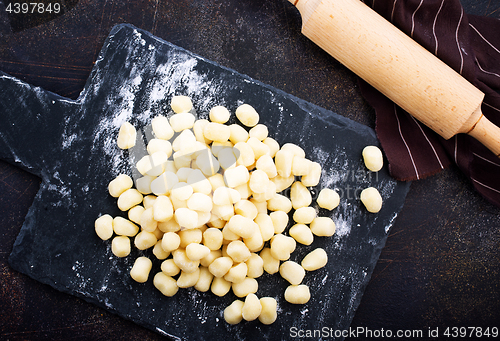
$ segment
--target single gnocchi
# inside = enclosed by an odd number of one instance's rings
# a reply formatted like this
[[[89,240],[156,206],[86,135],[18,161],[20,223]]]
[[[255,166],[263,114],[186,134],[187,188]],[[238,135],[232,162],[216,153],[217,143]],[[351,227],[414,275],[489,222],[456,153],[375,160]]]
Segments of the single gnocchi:
[[[361,201],[369,212],[374,213],[375,213],[379,212],[382,206],[383,201],[381,196],[379,192],[376,188],[372,187],[368,187],[368,188],[363,189],[360,195],[360,199]]]
[[[383,156],[381,150],[376,146],[367,146],[363,149],[362,154],[365,166],[370,170],[374,172],[377,172],[381,170],[383,166]]]

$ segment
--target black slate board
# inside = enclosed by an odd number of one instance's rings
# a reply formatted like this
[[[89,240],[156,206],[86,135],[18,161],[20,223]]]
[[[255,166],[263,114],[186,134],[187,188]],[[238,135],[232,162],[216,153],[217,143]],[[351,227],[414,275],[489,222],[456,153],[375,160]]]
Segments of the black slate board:
[[[117,25],[110,33],[84,89],[75,102],[24,83],[0,72],[0,157],[41,177],[41,186],[13,248],[9,261],[13,268],[61,291],[75,295],[164,335],[189,340],[204,340],[215,337],[230,339],[287,339],[299,330],[321,330],[334,339],[343,339],[339,332],[348,328],[393,223],[404,202],[410,184],[395,182],[385,169],[377,173],[367,172],[360,157],[364,146],[378,143],[372,129],[213,63],[129,25]],[[103,242],[94,233],[93,221],[101,214],[124,215],[116,208],[116,200],[107,194],[107,183],[121,172],[132,173],[130,155],[116,147],[116,135],[122,122],[129,121],[137,127],[146,127],[154,116],[160,113],[170,116],[169,101],[173,94],[183,94],[192,97],[199,118],[207,117],[209,109],[215,105],[224,105],[232,112],[244,101],[255,107],[274,138],[282,144],[292,142],[304,147],[307,157],[323,165],[322,180],[313,193],[324,187],[337,189],[341,194],[341,205],[331,212],[319,209],[319,215],[329,215],[336,222],[337,233],[331,238],[316,238],[312,246],[299,246],[291,259],[300,261],[306,253],[317,247],[326,248],[330,260],[325,268],[307,274],[303,282],[311,287],[312,298],[306,305],[293,306],[281,298],[287,283],[277,275],[260,277],[258,296],[272,296],[278,300],[279,319],[269,327],[254,321],[231,326],[223,321],[222,310],[236,298],[232,293],[220,298],[210,293],[201,293],[185,288],[172,298],[163,297],[153,286],[152,277],[144,284],[133,282],[128,273],[136,257],[143,255],[152,256],[150,251],[136,251],[120,260],[111,253],[110,242]],[[378,187],[384,200],[384,206],[378,214],[368,213],[358,200],[359,190],[369,186]],[[159,271],[159,262],[154,262],[152,273]]]

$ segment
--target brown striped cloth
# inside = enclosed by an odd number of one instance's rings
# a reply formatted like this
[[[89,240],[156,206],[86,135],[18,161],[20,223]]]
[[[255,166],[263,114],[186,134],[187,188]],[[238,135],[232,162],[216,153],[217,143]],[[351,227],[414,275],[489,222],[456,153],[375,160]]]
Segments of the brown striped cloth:
[[[496,125],[500,127],[500,19],[465,14],[459,0],[364,0],[365,3],[443,61],[486,94],[481,107],[483,114]],[[415,119],[364,81],[360,80],[361,93],[376,112],[376,132],[389,163],[389,170],[394,178],[405,181],[421,179],[436,173],[453,163],[468,177],[477,191],[488,200],[500,207],[500,159],[473,138],[464,134],[458,134],[447,141]]]

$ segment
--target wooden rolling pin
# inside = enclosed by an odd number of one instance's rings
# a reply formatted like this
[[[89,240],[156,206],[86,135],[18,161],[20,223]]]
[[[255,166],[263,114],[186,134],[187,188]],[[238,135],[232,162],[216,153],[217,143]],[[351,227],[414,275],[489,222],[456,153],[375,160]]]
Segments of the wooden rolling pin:
[[[302,33],[367,82],[413,116],[446,139],[460,133],[466,133],[477,139],[496,155],[500,157],[500,129],[489,121],[481,112],[481,105],[484,94],[447,65],[412,39],[359,0],[288,0],[296,6],[302,16]]]

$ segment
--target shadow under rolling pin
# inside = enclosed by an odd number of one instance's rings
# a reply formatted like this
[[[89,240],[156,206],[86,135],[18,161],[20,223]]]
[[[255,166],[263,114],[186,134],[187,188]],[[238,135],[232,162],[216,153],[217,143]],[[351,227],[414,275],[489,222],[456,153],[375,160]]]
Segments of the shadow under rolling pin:
[[[492,123],[480,112],[484,94],[455,71],[385,19],[359,0],[289,0],[300,12],[302,19],[302,33],[348,68],[421,122],[429,127],[447,140],[458,133],[465,133],[471,135],[492,151],[495,155],[500,157],[500,128]]]

